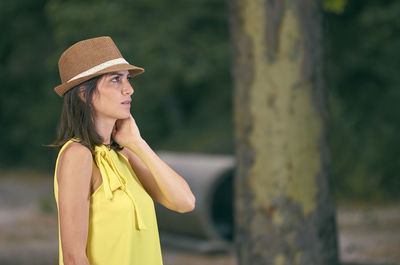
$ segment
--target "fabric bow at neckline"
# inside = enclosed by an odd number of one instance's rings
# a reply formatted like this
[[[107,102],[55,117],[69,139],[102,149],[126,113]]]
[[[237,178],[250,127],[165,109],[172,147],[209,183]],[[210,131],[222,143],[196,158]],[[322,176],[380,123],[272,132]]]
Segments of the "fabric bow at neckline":
[[[135,217],[137,226],[135,227],[139,230],[146,229],[142,216],[134,198],[126,188],[127,182],[126,178],[120,172],[114,162],[107,147],[103,145],[95,146],[94,150],[96,163],[100,171],[103,182],[103,187],[105,194],[106,199],[111,200],[113,199],[113,192],[118,189],[123,190],[128,196],[133,204]]]

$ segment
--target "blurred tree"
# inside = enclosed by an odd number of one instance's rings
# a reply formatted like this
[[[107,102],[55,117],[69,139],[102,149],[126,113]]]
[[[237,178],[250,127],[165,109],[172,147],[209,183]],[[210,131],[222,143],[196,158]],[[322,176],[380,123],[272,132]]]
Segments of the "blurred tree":
[[[236,238],[239,264],[308,264],[337,264],[338,260],[334,207],[331,200],[328,169],[329,161],[325,135],[325,126],[326,116],[323,89],[322,64],[323,59],[322,46],[322,26],[321,11],[316,1],[231,0],[231,26],[233,50],[235,136],[237,145],[237,155],[238,167],[235,180],[236,206]]]

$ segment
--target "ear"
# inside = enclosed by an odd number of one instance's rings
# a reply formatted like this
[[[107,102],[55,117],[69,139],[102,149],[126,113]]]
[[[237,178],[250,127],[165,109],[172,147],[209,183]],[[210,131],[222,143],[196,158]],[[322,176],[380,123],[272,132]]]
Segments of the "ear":
[[[84,103],[85,101],[86,103],[85,92],[85,87],[83,86],[81,86],[77,89],[79,89],[78,94],[78,95]]]

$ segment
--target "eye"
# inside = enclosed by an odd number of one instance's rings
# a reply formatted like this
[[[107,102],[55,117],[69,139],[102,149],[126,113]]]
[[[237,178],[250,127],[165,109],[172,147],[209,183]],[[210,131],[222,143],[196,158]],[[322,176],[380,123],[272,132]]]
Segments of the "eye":
[[[116,83],[120,82],[120,76],[114,76],[111,80],[111,81]]]

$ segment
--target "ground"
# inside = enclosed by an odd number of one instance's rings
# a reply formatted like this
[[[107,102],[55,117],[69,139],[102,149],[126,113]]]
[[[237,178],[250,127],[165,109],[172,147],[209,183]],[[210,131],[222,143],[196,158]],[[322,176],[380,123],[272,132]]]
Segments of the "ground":
[[[20,265],[24,264],[39,265],[58,264],[58,245],[57,214],[54,209],[53,181],[51,177],[33,173],[29,171],[13,171],[9,172],[0,172],[0,265]],[[400,204],[371,205],[350,203],[345,204],[339,203],[337,211],[337,217],[339,229],[340,258],[343,265],[381,265],[400,264]],[[164,265],[203,265],[207,264],[220,265],[237,265],[234,253],[198,254],[171,248],[167,246],[162,246]]]

